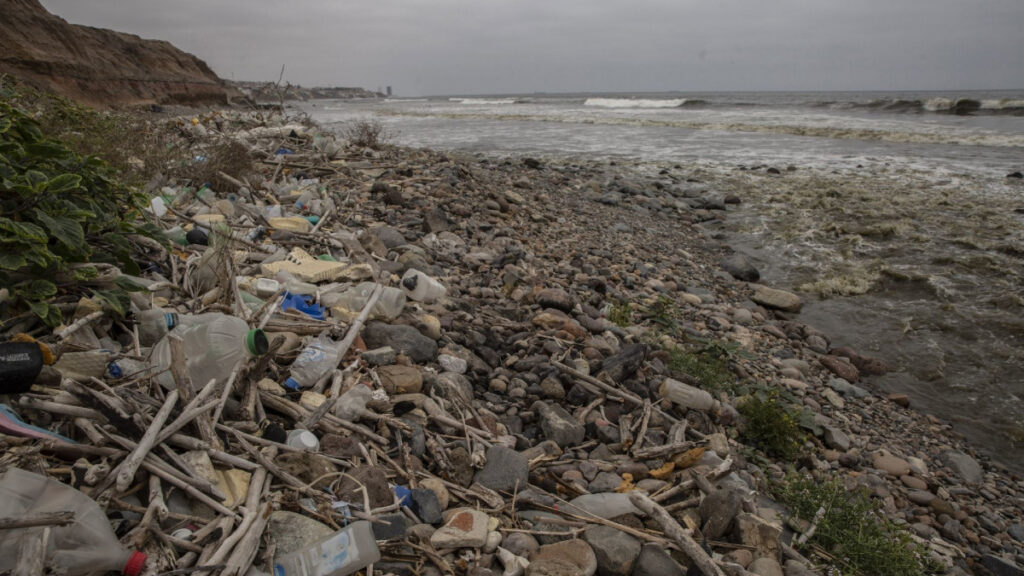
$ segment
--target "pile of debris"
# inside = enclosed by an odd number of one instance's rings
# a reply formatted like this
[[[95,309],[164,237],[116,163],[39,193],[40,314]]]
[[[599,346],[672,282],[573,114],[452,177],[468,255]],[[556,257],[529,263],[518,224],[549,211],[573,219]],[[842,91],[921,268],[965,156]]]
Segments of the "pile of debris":
[[[257,176],[220,173],[216,189],[155,181],[149,215],[165,232],[170,248],[155,242],[137,256],[144,273],[132,277],[110,266],[106,281],[132,287],[130,315],[121,318],[94,299],[57,303],[72,319],[52,332],[27,315],[4,322],[9,368],[3,386],[0,493],[15,496],[0,504],[0,531],[27,527],[0,543],[0,570],[28,574],[55,567],[72,574],[104,569],[151,573],[410,574],[535,575],[812,574],[815,565],[791,546],[814,533],[811,519],[792,528],[764,495],[731,430],[740,417],[725,394],[708,392],[698,379],[671,374],[648,329],[609,322],[612,303],[672,293],[695,306],[715,299],[693,294],[712,265],[679,250],[694,276],[672,282],[636,257],[608,270],[605,251],[572,253],[553,216],[535,208],[529,175],[542,167],[534,160],[516,168],[514,181],[433,152],[347,146],[308,124],[219,111],[180,125],[192,137],[213,146],[241,142],[258,161]],[[740,320],[702,323],[693,333],[726,332],[753,347],[749,325],[771,315],[758,307]],[[754,377],[768,371],[756,361],[736,356],[732,371]],[[94,522],[99,510],[113,523],[112,536]],[[791,383],[810,367],[789,363]],[[568,175],[548,175],[554,187]],[[771,307],[768,289],[758,299]],[[963,556],[952,544],[947,556]]]

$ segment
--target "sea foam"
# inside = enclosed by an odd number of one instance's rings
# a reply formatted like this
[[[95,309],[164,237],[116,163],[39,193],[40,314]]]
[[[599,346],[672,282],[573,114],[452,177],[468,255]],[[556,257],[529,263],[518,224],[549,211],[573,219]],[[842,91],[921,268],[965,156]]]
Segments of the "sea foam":
[[[618,98],[587,98],[584,102],[585,106],[601,107],[606,108],[674,108],[683,106],[687,103],[687,99],[683,98],[677,99],[640,99]]]

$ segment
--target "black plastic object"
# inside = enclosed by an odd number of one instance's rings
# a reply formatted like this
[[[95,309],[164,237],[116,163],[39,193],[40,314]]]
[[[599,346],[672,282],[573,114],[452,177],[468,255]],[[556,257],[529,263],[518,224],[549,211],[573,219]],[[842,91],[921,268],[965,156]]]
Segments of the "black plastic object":
[[[8,394],[28,391],[43,367],[43,357],[42,352],[38,344],[31,342],[9,342],[0,344],[0,394]]]
[[[197,228],[194,228],[186,234],[186,239],[189,244],[208,246],[208,234],[202,230]]]

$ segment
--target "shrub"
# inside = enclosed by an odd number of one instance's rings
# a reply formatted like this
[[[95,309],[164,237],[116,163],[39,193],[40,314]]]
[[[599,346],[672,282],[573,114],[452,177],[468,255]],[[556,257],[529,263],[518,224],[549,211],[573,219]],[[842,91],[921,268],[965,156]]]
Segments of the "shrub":
[[[703,388],[713,392],[722,391],[732,391],[736,381],[736,377],[729,368],[727,355],[720,352],[718,347],[706,346],[692,352],[679,347],[668,349],[668,358],[666,364],[670,371],[680,375],[686,375],[692,377]]]
[[[385,128],[381,122],[375,119],[353,121],[342,129],[342,135],[351,145],[378,150],[389,145],[393,135]]]
[[[803,434],[799,426],[799,415],[796,410],[788,407],[779,399],[777,391],[758,391],[739,406],[739,411],[746,419],[740,435],[744,442],[753,445],[769,455],[790,460],[798,456],[802,449]]]
[[[632,325],[632,312],[630,302],[619,301],[611,307],[607,314],[607,320],[620,327],[626,327]]]
[[[821,482],[806,476],[791,476],[775,487],[775,496],[790,508],[792,517],[812,523],[819,509],[823,509],[825,513],[818,519],[816,531],[806,544],[821,547],[831,557],[835,566],[845,574],[855,574],[885,576],[922,576],[926,574],[941,573],[942,567],[927,557],[927,552],[922,546],[915,544],[907,533],[897,527],[880,512],[880,503],[872,499],[862,490],[850,492],[836,478]]]
[[[57,325],[61,318],[59,310],[48,303],[58,292],[58,283],[73,284],[97,277],[96,267],[69,267],[74,263],[112,263],[131,273],[138,273],[139,268],[131,257],[132,246],[128,235],[141,234],[155,238],[162,237],[154,226],[137,223],[145,197],[120,183],[106,163],[94,156],[82,156],[71,149],[66,142],[45,136],[39,122],[13,104],[5,91],[0,96],[0,284],[10,288],[11,295],[49,325]],[[96,291],[121,313],[128,299],[122,290]]]

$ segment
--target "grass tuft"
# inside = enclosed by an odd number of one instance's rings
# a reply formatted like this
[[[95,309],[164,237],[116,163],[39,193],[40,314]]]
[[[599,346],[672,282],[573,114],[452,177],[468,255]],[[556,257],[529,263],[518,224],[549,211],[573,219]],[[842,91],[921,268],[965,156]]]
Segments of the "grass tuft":
[[[779,397],[777,391],[757,392],[737,407],[746,420],[741,433],[741,439],[746,443],[755,446],[770,456],[790,460],[794,459],[801,453],[804,435],[800,428],[798,411],[786,405]]]

